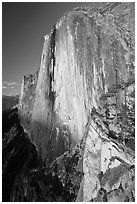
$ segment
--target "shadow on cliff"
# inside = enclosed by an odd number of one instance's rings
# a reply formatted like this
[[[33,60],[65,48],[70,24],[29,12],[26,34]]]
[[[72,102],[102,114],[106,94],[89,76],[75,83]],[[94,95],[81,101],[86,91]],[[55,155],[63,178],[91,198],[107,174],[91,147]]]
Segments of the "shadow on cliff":
[[[75,144],[72,140],[71,134],[68,127],[66,126],[62,126],[52,124],[49,128],[49,126],[45,126],[38,122],[36,122],[34,121],[31,129],[31,133],[30,133],[32,141],[37,145],[38,149],[40,155],[44,156],[44,159],[45,157],[48,163],[49,161],[49,163],[55,159],[57,157],[61,155],[65,152],[71,149]]]
[[[3,155],[2,164],[2,168],[3,172],[2,177],[2,202],[10,202],[8,201],[16,202],[45,201],[59,201],[75,201],[79,187],[81,179],[82,165],[80,168],[78,164],[80,156],[79,151],[73,151],[73,149],[60,156],[57,160],[47,166],[43,161],[38,152],[35,145],[31,141],[28,134],[24,132],[19,120],[15,121],[15,122],[9,131],[3,134],[3,150],[2,157]],[[53,148],[53,143],[52,139],[47,144],[47,149],[49,156],[53,158],[52,153],[51,144]],[[63,140],[60,147],[60,152],[57,147],[56,152],[60,153],[65,151],[63,144],[65,144]],[[56,135],[53,129],[52,132],[52,138]],[[7,122],[8,125],[8,119]]]

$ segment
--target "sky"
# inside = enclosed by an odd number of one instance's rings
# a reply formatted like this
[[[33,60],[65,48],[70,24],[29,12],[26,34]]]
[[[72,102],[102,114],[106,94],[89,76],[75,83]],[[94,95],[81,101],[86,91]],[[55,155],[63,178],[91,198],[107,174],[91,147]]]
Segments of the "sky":
[[[24,75],[33,74],[37,69],[40,65],[40,61],[44,40],[44,36],[49,33],[58,20],[60,18],[68,11],[76,7],[83,6],[91,5],[91,2],[44,2],[40,3],[32,2],[3,2],[2,5],[2,95],[15,95],[20,93],[21,85],[21,80]]]

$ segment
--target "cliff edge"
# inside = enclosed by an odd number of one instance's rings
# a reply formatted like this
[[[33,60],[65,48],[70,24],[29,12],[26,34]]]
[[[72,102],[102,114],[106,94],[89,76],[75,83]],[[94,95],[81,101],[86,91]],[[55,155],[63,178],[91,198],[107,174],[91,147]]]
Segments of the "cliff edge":
[[[135,19],[134,15],[135,11],[134,3],[124,3],[117,2],[113,3],[105,3],[100,7],[88,8],[77,8],[63,16],[53,28],[50,34],[44,37],[44,43],[41,58],[41,63],[40,68],[36,74],[24,78],[22,88],[19,105],[20,118],[24,126],[28,131],[31,139],[37,146],[40,154],[45,158],[47,163],[50,163],[66,152],[73,152],[76,147],[81,144],[82,170],[83,174],[77,198],[76,201],[98,201],[106,198],[109,201],[125,201],[128,196],[129,201],[133,200],[133,186],[123,194],[123,182],[127,180],[132,180],[134,164],[134,145],[128,147],[129,139],[134,139],[135,133],[134,106],[135,98],[134,93],[135,89],[134,68],[135,52],[134,46],[135,42],[134,27]],[[116,175],[119,171],[119,176],[112,179],[112,175]],[[28,121],[24,122],[24,114]],[[128,173],[129,168],[132,173]]]

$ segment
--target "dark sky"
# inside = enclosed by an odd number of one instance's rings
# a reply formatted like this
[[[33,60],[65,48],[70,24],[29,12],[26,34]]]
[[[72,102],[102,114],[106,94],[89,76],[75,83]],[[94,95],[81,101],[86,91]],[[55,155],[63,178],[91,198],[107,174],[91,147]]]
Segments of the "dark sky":
[[[20,87],[22,76],[27,74],[34,73],[37,68],[39,67],[40,63],[41,54],[44,40],[44,35],[50,33],[51,29],[58,20],[59,18],[63,16],[65,12],[75,7],[91,5],[90,1],[89,3],[76,2],[78,3],[72,2],[57,2],[33,3],[28,3],[24,2],[24,3],[4,2],[6,3],[2,3],[2,66],[3,94],[9,95],[19,93],[20,91]]]

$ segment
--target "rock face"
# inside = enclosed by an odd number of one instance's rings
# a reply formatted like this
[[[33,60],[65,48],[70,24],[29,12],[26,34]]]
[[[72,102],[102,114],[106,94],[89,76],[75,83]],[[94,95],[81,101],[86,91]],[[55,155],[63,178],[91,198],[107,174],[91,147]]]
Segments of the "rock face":
[[[30,129],[31,119],[34,103],[35,99],[35,95],[37,82],[39,70],[39,68],[36,73],[28,75],[23,77],[22,82],[21,92],[20,96],[19,107],[19,114],[20,112],[22,122],[25,128],[28,130]]]
[[[31,129],[32,137],[39,147],[44,155],[46,155],[47,146],[50,145],[51,149],[60,145],[64,152],[68,147],[68,143],[73,146],[81,140],[88,120],[88,115],[90,114],[93,107],[97,109],[102,108],[102,105],[100,99],[104,94],[107,94],[110,88],[117,84],[123,83],[133,75],[134,61],[134,3],[116,3],[107,5],[105,5],[100,9],[94,9],[90,8],[84,9],[77,9],[65,15],[54,27],[50,35],[45,36],[45,40],[42,53],[40,69],[38,75],[38,81],[35,73],[34,77],[25,75],[23,89],[21,97],[21,104],[20,109],[25,116],[31,118]],[[112,100],[117,102],[117,110],[124,101],[124,97],[123,90],[121,89],[117,91],[117,98]],[[60,154],[58,149],[55,154]],[[31,94],[27,92],[31,90]]]
[[[131,195],[134,194],[134,182],[131,177],[134,177],[134,153],[121,143],[107,138],[107,130],[100,122],[96,123],[96,116],[92,116],[87,131],[85,142],[83,158],[83,173],[84,175],[82,180],[82,184],[83,194],[82,199],[78,197],[76,201],[98,201],[96,202],[103,201],[115,201],[119,202],[121,201],[125,201],[127,196],[130,201],[134,201],[134,196]],[[118,193],[112,198],[113,193],[117,188]],[[122,192],[120,191],[120,187],[122,188]],[[125,182],[128,187],[125,187]],[[111,191],[112,195],[109,197]],[[129,184],[126,182],[129,181]]]
[[[76,201],[127,201],[134,201],[134,186],[133,182],[134,168],[134,153],[131,148],[127,148],[125,144],[128,139],[133,138],[135,133],[134,114],[134,103],[135,99],[134,94],[135,87],[134,78],[134,36],[134,11],[135,13],[134,3],[120,3],[104,3],[98,8],[78,8],[68,13],[62,18],[58,22],[53,28],[50,34],[45,36],[41,60],[41,64],[38,73],[24,78],[22,88],[19,106],[20,117],[25,128],[29,130],[30,136],[45,159],[47,163],[52,161],[67,151],[71,152],[77,145],[82,144],[81,154],[82,160],[82,174],[80,186]],[[125,188],[125,183],[130,186]]]
[[[86,131],[83,139],[80,144],[58,157],[49,165],[45,165],[39,156],[36,146],[31,141],[28,134],[24,132],[19,120],[16,116],[17,111],[14,112],[8,112],[9,116],[6,121],[8,125],[10,125],[12,116],[12,122],[14,125],[9,132],[3,130],[3,163],[2,170],[3,168],[2,185],[2,197],[3,201],[17,202],[37,202],[41,201],[43,202],[48,201],[52,202],[59,201],[57,202],[65,201],[69,202],[74,201],[133,201],[135,200],[134,177],[134,173],[135,169],[133,164],[131,166],[133,154],[132,150],[129,155],[129,149],[121,149],[122,145],[106,139],[101,141],[102,149],[100,152],[100,140],[92,128],[96,125],[91,119],[89,124]],[[91,130],[94,137],[91,138]],[[104,149],[109,153],[111,154],[106,154],[106,151],[104,153]],[[92,144],[96,141],[96,145]],[[100,154],[102,155],[100,160]],[[125,155],[127,156],[125,160]]]

